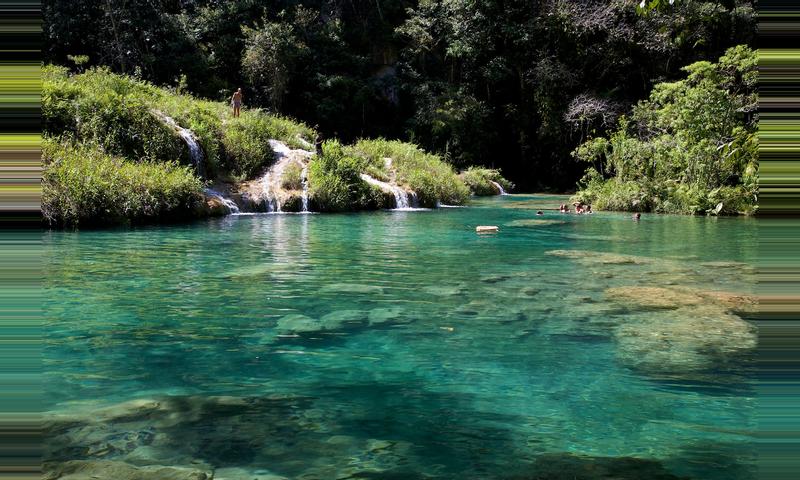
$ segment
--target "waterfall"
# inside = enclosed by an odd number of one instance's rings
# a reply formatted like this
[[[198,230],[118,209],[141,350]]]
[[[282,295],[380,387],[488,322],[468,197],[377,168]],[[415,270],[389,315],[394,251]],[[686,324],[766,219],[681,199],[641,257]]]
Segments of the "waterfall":
[[[380,181],[366,174],[361,173],[360,178],[370,184],[378,187],[393,194],[395,201],[396,209],[401,210],[407,210],[411,209],[411,205],[409,201],[409,194],[403,189],[395,185]],[[415,199],[417,194],[413,194]]]
[[[272,196],[271,179],[271,173],[268,171],[264,176],[262,180],[262,185],[265,204],[267,212],[271,212],[280,211],[280,202],[278,202],[277,196]]]
[[[190,160],[197,174],[202,178],[205,176],[204,167],[204,156],[202,148],[193,132],[189,129],[181,127],[174,119],[159,111],[154,111],[154,114],[177,133],[187,146],[189,151]],[[206,196],[218,199],[227,209],[229,214],[239,214],[240,210],[236,203],[232,200],[225,197],[219,192],[210,188],[205,188],[203,191]]]
[[[219,200],[228,210],[228,214],[239,214],[240,210],[236,203],[230,199],[225,197],[220,193],[210,188],[205,188],[204,192],[207,196],[215,198]]]
[[[309,206],[308,183],[308,165],[304,163],[303,169],[301,175],[302,188],[301,205],[301,213],[305,212],[305,213],[309,212]]]
[[[308,205],[309,205],[308,194],[307,161],[314,153],[309,151],[300,149],[292,149],[284,143],[270,138],[269,145],[275,156],[275,162],[267,171],[261,180],[262,184],[262,193],[267,211],[277,213],[283,213],[282,208],[282,202],[279,194],[282,190],[281,182],[285,168],[294,162],[298,162],[303,166],[302,177],[302,212],[308,212]]]
[[[177,132],[189,149],[190,160],[193,166],[200,177],[204,177],[204,157],[202,148],[193,132],[190,130],[182,127],[172,118],[161,112],[155,111],[156,115],[167,125]]]
[[[490,179],[490,183],[492,183],[498,190],[500,195],[507,195],[507,193],[502,186],[502,185],[494,181],[491,181]]]

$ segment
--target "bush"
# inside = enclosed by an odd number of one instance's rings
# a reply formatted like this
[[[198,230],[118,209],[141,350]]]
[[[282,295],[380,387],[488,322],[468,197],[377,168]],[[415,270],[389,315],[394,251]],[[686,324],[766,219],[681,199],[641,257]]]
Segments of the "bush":
[[[507,192],[513,188],[513,184],[502,176],[499,170],[480,167],[471,167],[461,173],[460,177],[469,189],[473,195],[484,196],[496,195],[500,193],[496,187],[492,182],[495,182],[503,187]]]
[[[45,132],[51,135],[69,135],[77,141],[97,144],[110,155],[122,156],[130,160],[165,162],[180,160],[185,164],[189,163],[188,152],[184,142],[158,118],[158,112],[174,119],[179,125],[192,131],[203,148],[205,156],[205,171],[208,176],[227,175],[239,180],[257,174],[272,162],[273,156],[268,144],[268,139],[277,139],[295,147],[302,147],[301,137],[313,138],[313,131],[305,125],[283,117],[269,115],[258,109],[243,110],[241,118],[230,118],[230,107],[224,103],[201,100],[103,69],[93,69],[81,74],[70,76],[64,68],[49,66],[44,68],[43,80],[42,111]]]
[[[155,118],[144,96],[131,94],[132,90],[125,85],[121,77],[112,83],[107,72],[93,71],[81,77],[79,83],[72,80],[77,77],[66,77],[61,69],[45,69],[43,88],[42,109],[45,132],[54,135],[69,135],[82,141],[99,144],[108,154],[122,156],[137,161],[158,160],[171,161],[181,159],[184,154],[184,145],[171,129]],[[184,160],[188,162],[188,155]]]
[[[688,78],[675,82],[662,83],[655,86],[648,100],[639,103],[628,117],[621,118],[618,130],[606,138],[591,139],[576,149],[574,156],[593,165],[579,185],[581,189],[575,198],[595,205],[596,209],[641,210],[669,213],[700,214],[722,214],[753,213],[756,209],[758,149],[755,117],[750,115],[756,104],[756,53],[744,45],[729,49],[717,64],[705,61],[697,62],[684,68]]]
[[[387,180],[393,175],[397,184],[405,186],[416,192],[422,206],[433,207],[439,202],[449,204],[463,204],[469,196],[469,191],[457,176],[452,167],[437,156],[425,152],[415,145],[409,143],[379,139],[359,140],[349,151],[363,160],[365,171],[378,173],[373,176]],[[391,169],[386,168],[385,158],[391,158]]]
[[[323,155],[319,157],[314,157],[309,166],[309,189],[310,197],[316,208],[321,211],[342,211],[380,208],[384,203],[384,195],[380,190],[371,186],[359,177],[366,165],[364,159],[355,157],[348,154],[348,150],[335,140],[330,140],[323,143]]]
[[[42,183],[42,210],[44,218],[49,224],[65,226],[135,223],[168,220],[191,217],[202,200],[202,183],[187,167],[183,167],[174,162],[156,163],[151,161],[133,162],[103,153],[97,145],[74,143],[68,140],[44,138],[42,152],[44,168]]]
[[[294,162],[285,167],[281,179],[281,188],[288,190],[302,190],[302,172],[303,168],[298,163]]]

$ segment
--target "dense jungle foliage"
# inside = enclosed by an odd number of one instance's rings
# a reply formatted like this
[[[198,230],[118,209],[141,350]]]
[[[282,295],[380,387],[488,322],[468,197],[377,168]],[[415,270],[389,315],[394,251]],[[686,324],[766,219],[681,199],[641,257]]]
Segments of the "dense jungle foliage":
[[[45,62],[66,65],[76,71],[99,65],[206,98],[225,101],[236,87],[244,87],[246,107],[260,107],[319,125],[324,135],[350,144],[358,138],[386,137],[410,141],[442,156],[459,170],[471,165],[499,168],[522,189],[572,189],[586,167],[569,154],[586,140],[617,130],[620,116],[649,95],[654,85],[682,78],[684,66],[721,57],[729,46],[752,44],[755,31],[754,1],[636,0],[134,0],[116,1],[44,0]],[[242,175],[252,166],[241,165]]]
[[[582,189],[577,196],[577,200],[596,205],[598,209],[652,211],[667,213],[706,213],[721,214],[752,213],[757,204],[758,180],[757,176],[758,154],[757,127],[754,114],[757,107],[757,53],[744,45],[729,49],[717,64],[701,60],[682,69],[689,75],[685,80],[657,84],[648,98],[635,106],[630,116],[622,116],[618,129],[607,138],[599,137],[587,141],[574,152],[577,158],[593,164],[582,181]]]

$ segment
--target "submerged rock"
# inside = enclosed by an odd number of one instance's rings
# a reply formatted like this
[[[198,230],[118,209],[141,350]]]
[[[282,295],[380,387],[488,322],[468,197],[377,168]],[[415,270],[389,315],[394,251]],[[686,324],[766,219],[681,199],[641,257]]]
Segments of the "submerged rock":
[[[274,273],[283,273],[288,271],[292,271],[297,267],[283,263],[265,263],[263,264],[247,265],[247,266],[235,269],[222,275],[223,278],[249,277],[266,275]]]
[[[613,302],[645,309],[675,309],[688,306],[703,305],[715,305],[730,311],[740,313],[751,313],[757,310],[757,301],[756,297],[746,294],[721,291],[708,291],[679,287],[636,286],[613,287],[605,290],[606,297]]]
[[[614,302],[646,308],[661,309],[675,309],[686,306],[699,305],[707,301],[705,298],[687,289],[681,289],[646,286],[626,286],[609,288],[605,290],[605,296],[610,300]]]
[[[463,293],[464,291],[462,286],[436,285],[426,286],[422,288],[423,292],[431,295],[443,297],[453,296],[457,296]]]
[[[255,471],[242,468],[230,467],[215,470],[213,479],[216,480],[288,480],[288,478],[270,473],[264,473],[260,471]]]
[[[710,298],[721,305],[730,310],[737,313],[755,313],[758,309],[758,302],[757,297],[746,294],[721,291],[704,291],[700,293],[708,298]]]
[[[504,274],[487,274],[489,275],[484,275],[480,277],[480,281],[484,283],[492,284],[502,282],[514,278],[510,275]]]
[[[86,403],[81,411],[71,411],[48,415],[43,430],[45,441],[44,461],[48,464],[46,470],[49,479],[143,479],[190,480],[211,479],[211,465],[230,465],[234,459],[248,463],[264,446],[304,434],[310,427],[301,414],[311,404],[309,399],[288,396],[274,395],[257,397],[209,396],[173,396],[136,400],[101,408],[92,408],[93,403]]]
[[[583,263],[605,265],[642,265],[654,262],[649,258],[630,255],[601,252],[577,250],[553,250],[545,252],[548,255],[572,259]]]
[[[703,267],[717,268],[724,269],[736,269],[747,270],[751,268],[747,263],[732,261],[710,261],[708,262],[701,262],[699,265]]]
[[[669,473],[663,465],[657,461],[630,457],[595,457],[579,455],[568,453],[547,453],[539,456],[530,469],[530,473],[509,478],[509,480],[670,480],[681,480],[681,478]]]
[[[281,333],[300,333],[315,332],[324,329],[323,323],[316,319],[300,314],[290,314],[280,318],[276,325],[276,330]]]
[[[335,293],[358,294],[383,294],[384,290],[383,287],[375,285],[358,284],[348,283],[337,283],[335,284],[329,284],[322,287],[319,291],[326,293]]]
[[[541,289],[532,287],[526,287],[521,290],[521,293],[526,296],[531,297],[538,295],[541,291]]]
[[[369,325],[379,325],[395,323],[403,323],[408,320],[405,317],[405,310],[399,307],[383,307],[370,310],[368,317]]]
[[[138,467],[124,462],[103,460],[76,460],[59,463],[47,462],[43,464],[44,480],[95,480],[99,479],[116,480],[210,480],[214,477],[212,473],[190,468],[163,466],[154,466]]]
[[[678,373],[695,371],[723,365],[741,355],[751,351],[757,346],[757,336],[755,327],[737,316],[727,312],[724,308],[714,305],[695,305],[667,312],[642,315],[617,327],[613,333],[618,345],[617,352],[622,362],[633,368],[649,372]]]
[[[362,324],[366,322],[368,317],[366,312],[359,310],[339,310],[327,314],[321,317],[320,321],[325,330],[335,330],[340,329],[348,325],[358,324]]]
[[[543,226],[560,225],[568,223],[562,220],[548,219],[521,219],[519,220],[515,220],[505,224],[506,226],[513,227],[532,227]]]

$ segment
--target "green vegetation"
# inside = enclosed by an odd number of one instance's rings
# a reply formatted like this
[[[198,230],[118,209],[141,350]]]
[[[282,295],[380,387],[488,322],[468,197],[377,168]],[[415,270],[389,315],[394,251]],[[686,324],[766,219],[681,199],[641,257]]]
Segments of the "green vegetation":
[[[717,59],[729,47],[754,41],[757,19],[754,0],[674,0],[567,0],[532,2],[528,0],[426,1],[355,0],[333,3],[321,0],[253,0],[157,2],[146,0],[99,2],[92,0],[54,0],[43,3],[44,62],[66,65],[78,72],[98,66],[204,97],[227,102],[235,88],[244,88],[246,106],[266,108],[319,126],[325,137],[351,143],[360,138],[383,137],[410,141],[461,169],[472,165],[497,166],[522,189],[571,189],[585,168],[569,154],[590,135],[597,138],[616,127],[619,114],[648,95],[655,83],[679,79],[680,67],[701,60]],[[166,112],[210,142],[223,137],[205,134],[174,112]],[[224,167],[242,176],[260,161],[253,157],[239,166]]]
[[[268,139],[278,139],[294,146],[300,146],[300,137],[312,138],[313,132],[308,127],[285,118],[269,115],[259,109],[245,109],[239,119],[231,118],[228,104],[201,100],[180,92],[156,87],[144,81],[122,75],[113,74],[107,69],[94,69],[82,74],[70,75],[65,68],[49,66],[44,68],[42,107],[45,132],[50,135],[67,136],[79,142],[97,143],[106,153],[137,161],[165,162],[178,161],[188,165],[188,152],[184,143],[160,116],[165,115],[174,119],[178,125],[191,130],[197,138],[205,154],[205,172],[208,177],[225,176],[239,180],[255,175],[272,162],[273,154],[268,143]]]
[[[491,181],[510,187],[494,168],[498,168],[522,190],[571,190],[582,175],[578,198],[601,208],[688,213],[747,213],[755,210],[756,172],[754,126],[754,54],[744,46],[754,43],[756,19],[754,0],[651,0],[603,0],[531,2],[527,0],[423,1],[354,0],[335,5],[319,0],[248,0],[179,2],[54,0],[42,6],[46,33],[45,62],[64,66],[45,68],[42,105],[45,134],[95,146],[105,154],[136,162],[191,164],[186,147],[163,117],[168,116],[194,133],[205,154],[205,177],[235,182],[254,177],[272,162],[271,137],[305,149],[316,132],[288,118],[299,118],[343,144],[315,170],[326,183],[315,188],[325,209],[339,210],[377,205],[351,174],[355,170],[417,192],[423,205],[463,202],[469,189],[477,195],[495,193]],[[241,86],[246,106],[241,118],[230,118],[229,98]],[[296,186],[296,172],[286,181]],[[461,183],[452,169],[462,170]]]
[[[138,79],[112,73],[106,68],[91,69],[81,74],[71,74],[63,67],[49,66],[44,68],[43,115],[49,160],[45,165],[47,218],[50,223],[62,225],[113,224],[190,217],[204,212],[197,206],[203,186],[200,176],[237,182],[256,176],[272,163],[274,156],[269,139],[278,139],[293,147],[308,147],[307,140],[315,134],[306,126],[282,117],[270,115],[259,109],[246,109],[240,118],[232,118],[227,104],[196,99],[179,91],[160,88]],[[311,200],[316,209],[323,211],[343,211],[381,208],[393,206],[392,195],[364,181],[360,175],[366,173],[380,180],[395,183],[416,193],[421,205],[431,207],[438,203],[463,204],[470,193],[451,166],[440,158],[408,143],[377,139],[359,141],[351,146],[344,146],[337,141],[326,141],[323,156],[311,162],[309,173]],[[204,152],[203,170],[195,172],[190,161],[188,148],[178,125],[191,130]],[[282,187],[291,190],[302,189],[302,166],[291,163],[283,172]]]
[[[470,190],[472,194],[479,196],[484,196],[497,195],[499,192],[497,188],[492,182],[495,182],[503,187],[504,190],[509,191],[513,188],[513,184],[502,176],[499,170],[479,167],[471,167],[460,173],[460,177]]]
[[[43,142],[42,212],[46,221],[53,225],[70,226],[103,225],[171,220],[189,218],[194,215],[201,204],[202,183],[188,168],[180,166],[173,162],[157,163],[149,160],[134,162],[103,153],[96,145],[74,143],[69,140],[46,138]]]
[[[287,165],[283,172],[281,179],[281,187],[288,190],[298,190],[302,189],[302,167],[297,163],[292,163]]]
[[[394,176],[396,183],[415,191],[422,206],[433,207],[439,202],[447,204],[463,204],[470,193],[453,170],[452,166],[442,161],[439,156],[427,153],[415,145],[407,143],[382,139],[360,140],[347,150],[351,155],[363,159],[366,172],[382,180],[390,179]],[[391,159],[391,165],[388,169],[385,159]]]
[[[685,80],[657,84],[649,98],[635,106],[630,116],[621,118],[618,129],[607,138],[599,137],[587,141],[575,151],[575,157],[592,164],[582,181],[576,199],[593,205],[598,209],[646,211],[693,214],[700,213],[726,214],[753,213],[756,209],[758,182],[757,174],[758,160],[755,113],[757,102],[757,53],[744,45],[729,49],[717,64],[701,60],[682,69],[689,75]]]
[[[267,140],[274,138],[299,147],[303,137],[311,138],[314,132],[302,124],[255,109],[244,110],[240,118],[231,118],[228,104],[200,100],[173,90],[159,88],[141,80],[112,73],[106,68],[90,69],[84,73],[72,75],[63,67],[47,66],[43,72],[42,112],[45,138],[44,192],[43,205],[46,220],[52,225],[77,226],[148,222],[185,218],[204,214],[199,208],[203,184],[200,175],[237,181],[256,175],[273,162],[274,155]],[[204,153],[203,172],[195,172],[191,165],[188,148],[175,127],[170,125],[165,116],[171,117],[177,124],[192,131]]]
[[[364,159],[349,155],[348,150],[335,140],[328,140],[323,145],[323,155],[312,160],[309,166],[309,192],[311,201],[317,210],[334,212],[341,211],[371,209],[387,206],[385,194],[375,187],[369,185],[360,178],[360,174],[365,170],[366,164]]]

